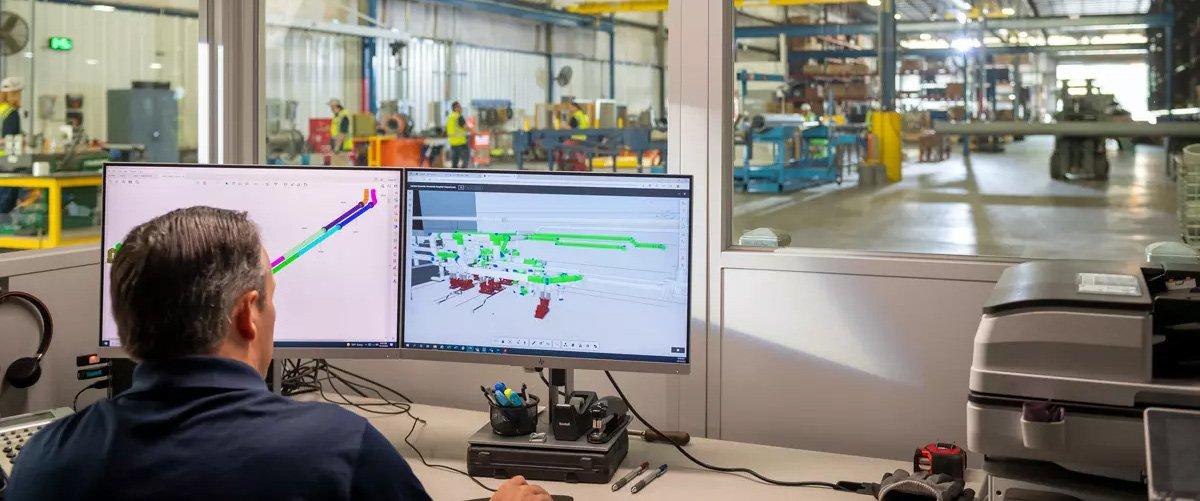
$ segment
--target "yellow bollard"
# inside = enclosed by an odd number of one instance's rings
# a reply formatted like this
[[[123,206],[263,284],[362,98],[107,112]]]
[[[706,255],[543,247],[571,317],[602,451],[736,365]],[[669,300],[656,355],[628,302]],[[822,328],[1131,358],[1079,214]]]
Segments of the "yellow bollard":
[[[877,138],[879,156],[882,163],[885,167],[886,174],[889,182],[897,182],[902,179],[901,166],[902,155],[901,148],[901,115],[897,112],[872,111],[870,119],[871,131]]]

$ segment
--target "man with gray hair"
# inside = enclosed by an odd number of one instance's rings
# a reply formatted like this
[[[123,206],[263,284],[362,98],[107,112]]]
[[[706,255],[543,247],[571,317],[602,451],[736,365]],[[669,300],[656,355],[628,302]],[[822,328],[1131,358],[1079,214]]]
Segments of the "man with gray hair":
[[[132,499],[258,500],[281,499],[426,500],[430,498],[396,449],[363,418],[332,404],[294,401],[270,392],[263,381],[273,354],[275,282],[257,228],[244,213],[207,207],[176,210],[140,225],[127,234],[111,268],[112,308],[123,347],[138,364],[131,389],[55,422],[36,434],[21,453],[6,495],[8,501],[37,500]],[[492,500],[551,500],[544,490],[516,477],[503,483]]]

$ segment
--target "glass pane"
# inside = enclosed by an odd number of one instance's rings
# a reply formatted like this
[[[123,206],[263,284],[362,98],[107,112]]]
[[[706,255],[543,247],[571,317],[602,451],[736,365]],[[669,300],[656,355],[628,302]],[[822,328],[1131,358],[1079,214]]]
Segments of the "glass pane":
[[[3,56],[0,68],[0,151],[0,251],[99,242],[100,166],[107,160],[167,162],[196,162],[197,137],[198,0],[133,1],[94,5],[90,2],[0,0],[0,50]]]
[[[1024,122],[1149,120],[1147,63],[1162,56],[1144,51],[1087,49],[1087,45],[1145,44],[1146,32],[1113,26],[1084,33],[1065,30],[989,30],[985,35],[964,35],[962,22],[973,23],[983,14],[915,1],[896,0],[899,46],[894,115],[874,115],[882,107],[875,46],[880,7],[864,4],[795,7],[749,6],[738,10],[734,83],[737,114],[732,164],[734,183],[732,221],[733,244],[777,244],[811,248],[1002,257],[1143,260],[1145,246],[1158,241],[1180,241],[1181,221],[1176,209],[1181,193],[1160,139],[1074,138],[1021,134]],[[1003,134],[963,136],[935,132],[935,122],[985,122],[1012,127]],[[1016,18],[1035,16],[1018,1],[1015,6],[989,15]],[[881,160],[888,144],[900,144],[901,163]],[[1064,44],[1085,49],[1066,52],[1051,49]],[[781,36],[779,25],[803,26]],[[921,21],[923,33],[903,26]]]
[[[268,162],[275,164],[462,167],[480,168],[666,172],[666,134],[664,90],[665,33],[662,12],[623,12],[629,5],[557,0],[544,5],[456,2],[383,0],[370,2],[268,0],[266,104]]]

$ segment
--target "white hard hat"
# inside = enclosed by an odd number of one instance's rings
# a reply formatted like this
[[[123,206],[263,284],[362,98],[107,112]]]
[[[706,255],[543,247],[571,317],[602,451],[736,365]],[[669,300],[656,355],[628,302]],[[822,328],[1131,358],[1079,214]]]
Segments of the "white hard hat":
[[[342,104],[340,100],[335,98],[330,100],[327,104],[327,105],[332,106],[342,106]]]
[[[801,107],[802,110],[811,110],[811,105],[808,103],[803,103]]]
[[[0,92],[11,92],[23,90],[23,81],[18,77],[8,77],[0,81]]]

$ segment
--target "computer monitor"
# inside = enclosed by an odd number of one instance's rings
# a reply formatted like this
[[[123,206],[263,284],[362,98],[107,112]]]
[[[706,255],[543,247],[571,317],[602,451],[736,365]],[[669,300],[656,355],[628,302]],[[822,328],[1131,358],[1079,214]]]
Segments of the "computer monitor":
[[[102,228],[102,306],[99,345],[111,353],[121,344],[110,308],[109,281],[113,257],[120,252],[120,242],[134,226],[175,209],[199,205],[244,211],[258,225],[277,285],[274,297],[277,313],[274,346],[286,356],[308,356],[334,358],[399,357],[399,264],[402,172],[388,169],[195,165],[108,164],[103,172],[104,192]]]
[[[406,187],[402,350],[405,357],[539,367],[626,370],[648,372],[687,373],[689,365],[691,178],[686,176],[594,174],[589,173],[428,170],[406,170]]]

